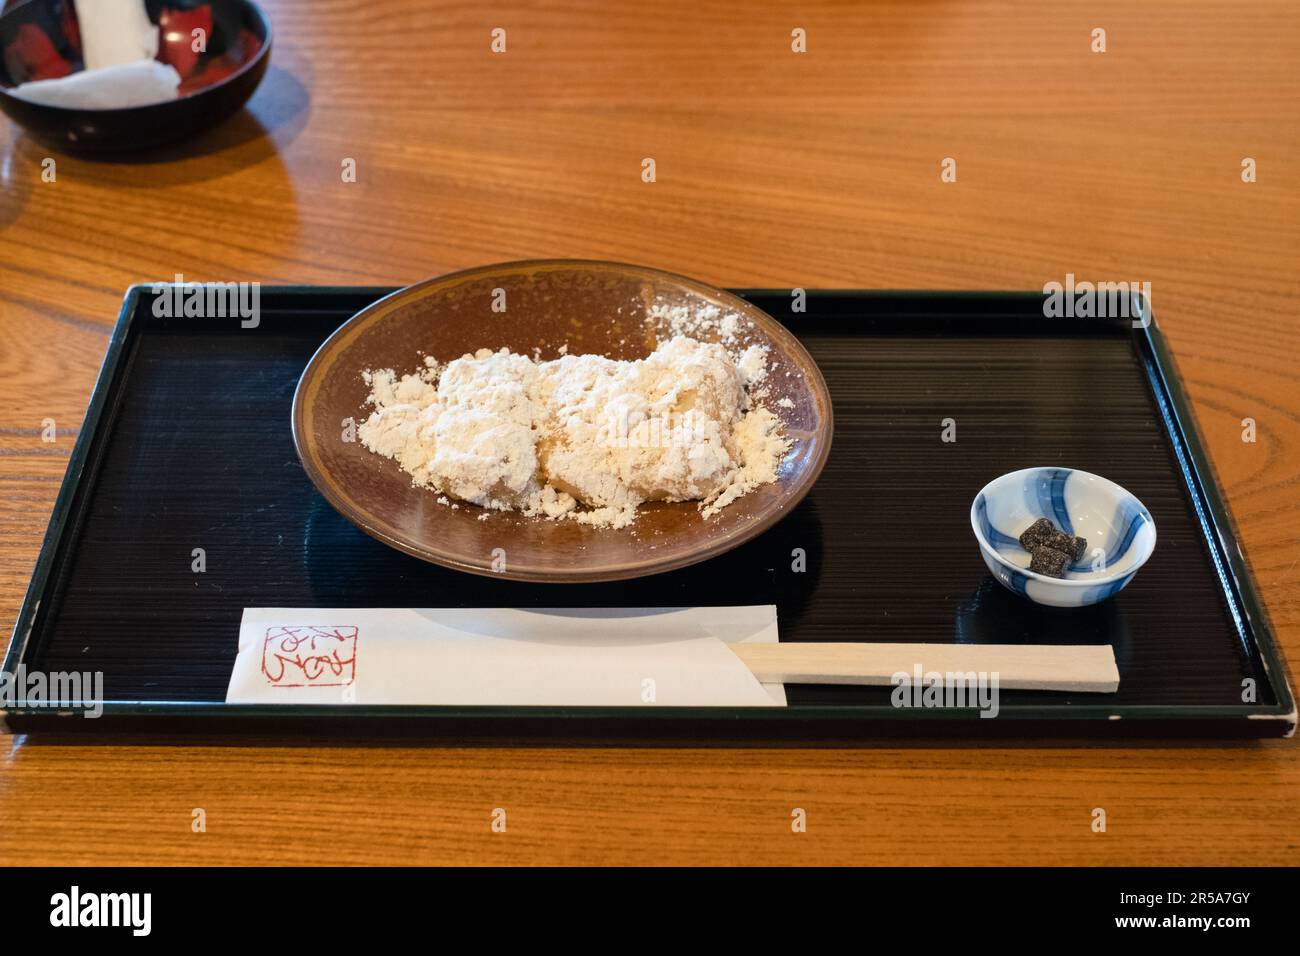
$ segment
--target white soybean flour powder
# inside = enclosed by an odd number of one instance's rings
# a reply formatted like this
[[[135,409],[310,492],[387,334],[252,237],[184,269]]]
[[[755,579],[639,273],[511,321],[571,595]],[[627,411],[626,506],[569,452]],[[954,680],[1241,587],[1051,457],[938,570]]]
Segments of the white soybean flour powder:
[[[357,433],[367,449],[396,461],[417,486],[428,489],[450,508],[466,501],[483,508],[615,528],[631,525],[641,503],[696,501],[707,518],[756,487],[775,480],[782,457],[791,445],[776,415],[764,405],[767,350],[761,346],[727,348],[737,340],[722,325],[721,343],[707,343],[685,334],[674,334],[643,359],[627,362],[598,355],[566,355],[550,361],[486,348],[442,364],[426,356],[417,371],[399,376],[392,368],[364,371],[372,412]],[[670,333],[682,325],[660,311]]]

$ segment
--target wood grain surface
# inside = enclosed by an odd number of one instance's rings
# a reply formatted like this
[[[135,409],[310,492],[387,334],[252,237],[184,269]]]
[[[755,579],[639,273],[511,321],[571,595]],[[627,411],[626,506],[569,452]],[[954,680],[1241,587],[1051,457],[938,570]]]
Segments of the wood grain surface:
[[[401,284],[467,265],[540,255],[619,259],[681,272],[726,287],[1036,288],[1063,278],[1148,282],[1279,639],[1291,660],[1300,655],[1300,378],[1297,374],[1300,237],[1300,37],[1288,2],[802,4],[741,9],[732,3],[511,5],[323,1],[267,4],[277,31],[271,71],[246,112],[209,134],[160,156],[95,162],[54,153],[5,124],[0,135],[0,628],[11,629],[123,291],[132,282],[167,279]],[[225,741],[98,746],[0,737],[0,863],[498,863],[1275,864],[1300,862],[1300,762],[1293,742],[1087,748],[1042,740],[1011,748],[928,746],[822,749],[441,748],[332,742],[293,747]],[[507,29],[507,53],[490,53],[491,28]],[[1106,808],[1108,832],[1091,832],[1092,808]],[[807,30],[807,53],[790,51],[792,28]],[[943,158],[957,160],[957,182],[940,182]],[[807,833],[791,832],[794,807],[807,810]],[[489,827],[496,807],[508,811],[505,834]],[[656,160],[656,183],[641,181],[643,158]],[[1091,52],[1095,27],[1106,29],[1106,53]],[[191,831],[195,807],[206,811],[206,833]],[[1257,161],[1257,182],[1241,180],[1246,157]],[[342,181],[343,160],[356,160],[357,182]],[[41,179],[45,157],[56,159],[56,181]],[[1255,420],[1257,441],[1241,440],[1245,418]],[[58,440],[41,441],[50,418]]]

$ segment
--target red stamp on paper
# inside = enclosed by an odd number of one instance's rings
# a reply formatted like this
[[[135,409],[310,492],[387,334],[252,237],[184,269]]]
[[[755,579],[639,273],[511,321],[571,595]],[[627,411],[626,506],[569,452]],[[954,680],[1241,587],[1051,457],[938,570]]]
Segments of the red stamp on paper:
[[[286,687],[331,686],[348,686],[354,684],[358,630],[356,626],[317,627],[313,626],[275,626],[267,629],[263,648],[262,671],[271,685]]]

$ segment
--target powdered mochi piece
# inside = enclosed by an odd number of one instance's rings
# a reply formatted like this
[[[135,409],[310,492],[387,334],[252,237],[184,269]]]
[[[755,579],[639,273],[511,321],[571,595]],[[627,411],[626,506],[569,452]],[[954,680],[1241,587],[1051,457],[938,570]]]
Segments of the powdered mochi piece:
[[[371,451],[395,459],[415,484],[483,507],[612,527],[630,525],[643,501],[699,501],[707,517],[762,483],[775,480],[779,461],[789,446],[774,414],[754,402],[746,387],[762,378],[767,350],[752,347],[735,357],[723,346],[676,335],[644,359],[628,362],[597,355],[566,355],[545,363],[507,350],[482,350],[439,366],[429,357],[420,372],[398,378],[391,369],[365,372],[374,411],[358,429],[359,440]]]

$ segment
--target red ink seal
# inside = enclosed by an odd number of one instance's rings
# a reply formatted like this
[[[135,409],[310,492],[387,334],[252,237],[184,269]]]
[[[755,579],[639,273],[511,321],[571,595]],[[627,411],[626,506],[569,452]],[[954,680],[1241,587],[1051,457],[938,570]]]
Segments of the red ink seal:
[[[275,626],[267,629],[263,648],[262,671],[271,685],[286,687],[330,686],[349,686],[355,681],[357,626]]]

